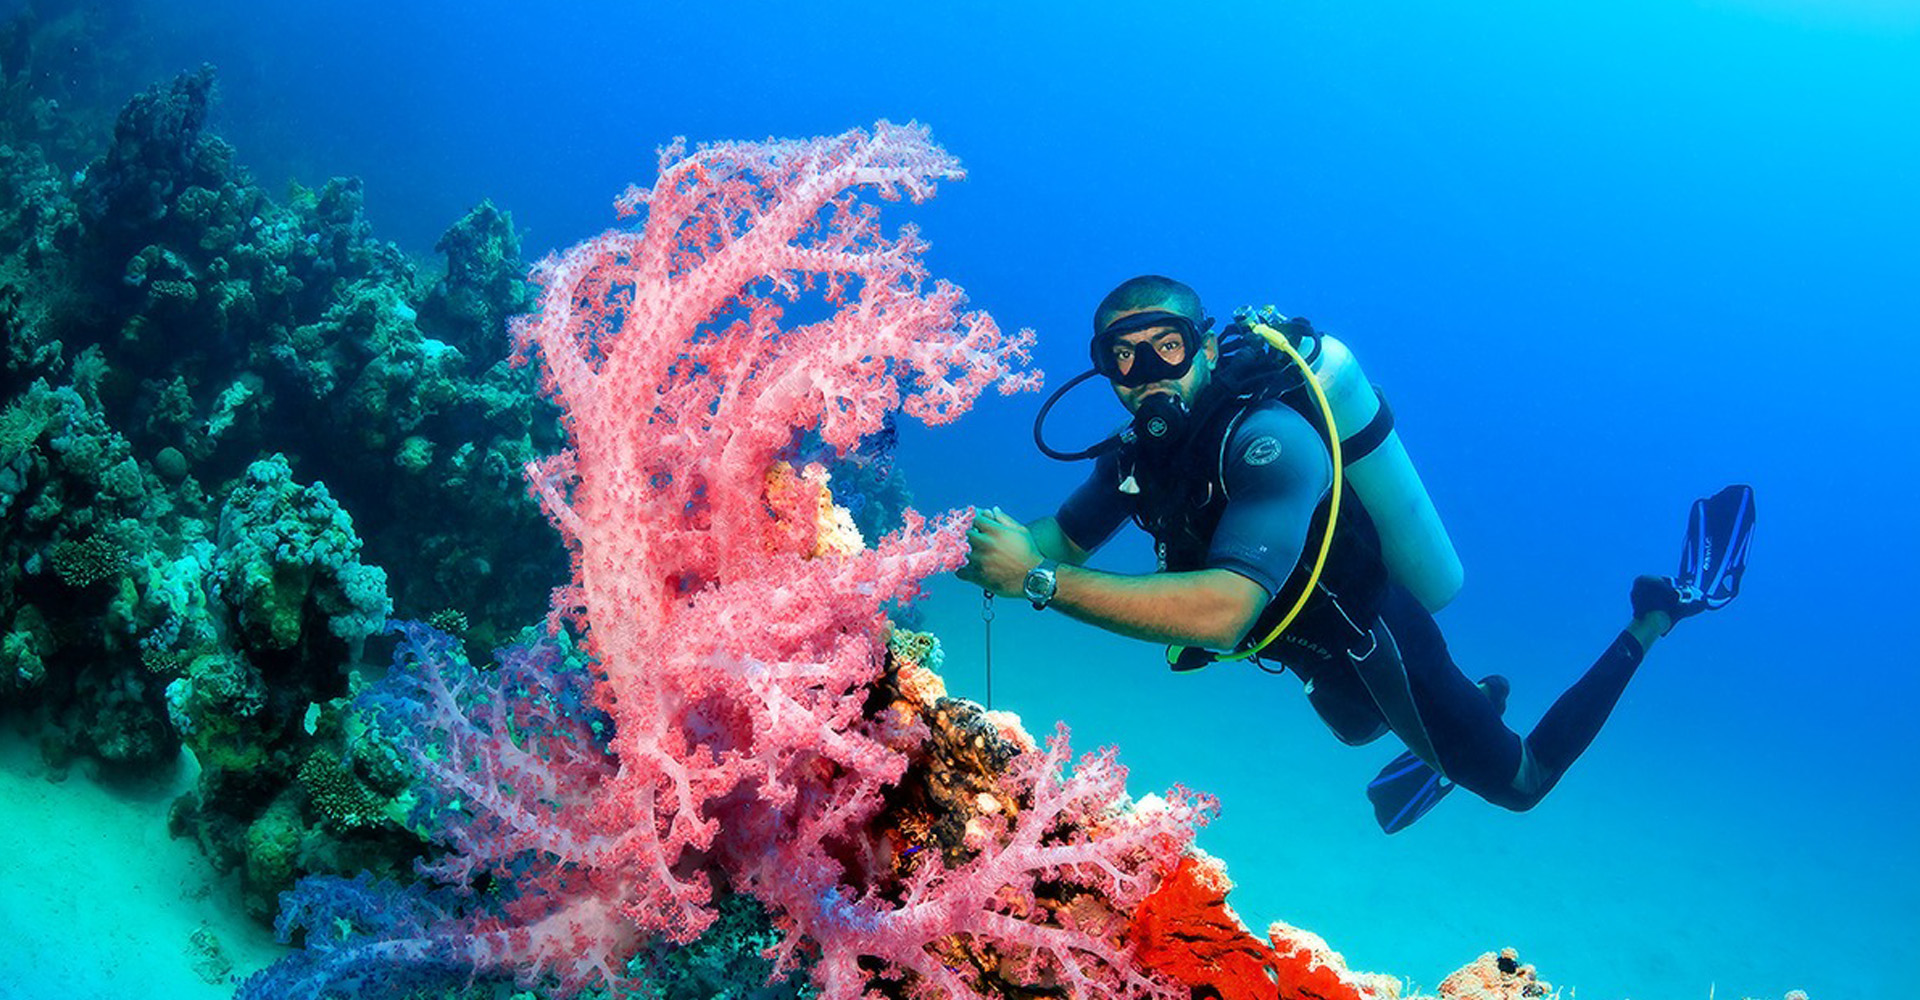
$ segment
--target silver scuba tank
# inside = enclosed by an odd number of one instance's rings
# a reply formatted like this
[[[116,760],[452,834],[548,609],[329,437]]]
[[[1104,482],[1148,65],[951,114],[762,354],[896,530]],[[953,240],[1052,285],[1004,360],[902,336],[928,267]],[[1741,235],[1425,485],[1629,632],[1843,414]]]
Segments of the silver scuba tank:
[[[1430,613],[1440,610],[1459,592],[1464,580],[1464,567],[1392,421],[1392,415],[1351,351],[1338,338],[1315,332],[1320,344],[1308,361],[1325,394],[1341,436],[1344,474],[1379,531],[1382,553],[1392,579],[1406,587]]]

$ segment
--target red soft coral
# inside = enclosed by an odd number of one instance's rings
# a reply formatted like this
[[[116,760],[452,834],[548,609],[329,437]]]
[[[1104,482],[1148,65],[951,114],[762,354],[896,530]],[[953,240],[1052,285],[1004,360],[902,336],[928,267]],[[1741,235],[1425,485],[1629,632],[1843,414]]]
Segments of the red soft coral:
[[[1225,1000],[1385,1000],[1398,996],[1398,982],[1391,977],[1349,971],[1340,955],[1330,950],[1318,936],[1276,921],[1270,928],[1267,942],[1252,936],[1225,900],[1231,884],[1219,862],[1198,854],[1183,859],[1177,869],[1135,910],[1129,932],[1142,965],[1196,989],[1205,988]]]

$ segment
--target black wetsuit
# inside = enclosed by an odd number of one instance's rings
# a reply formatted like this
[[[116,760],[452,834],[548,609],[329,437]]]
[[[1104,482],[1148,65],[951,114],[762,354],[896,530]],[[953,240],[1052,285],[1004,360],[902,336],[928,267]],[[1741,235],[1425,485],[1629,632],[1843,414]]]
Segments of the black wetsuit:
[[[1406,589],[1388,580],[1370,521],[1349,490],[1341,503],[1340,532],[1318,589],[1299,618],[1261,656],[1278,660],[1304,679],[1312,705],[1340,739],[1351,744],[1367,743],[1390,730],[1451,781],[1511,810],[1532,808],[1596,736],[1645,653],[1637,641],[1624,631],[1524,739],[1505,726],[1499,708],[1455,665],[1434,619]],[[1316,428],[1285,403],[1276,400],[1238,405],[1196,428],[1182,452],[1179,473],[1153,467],[1129,447],[1106,454],[1056,514],[1065,537],[1089,552],[1105,543],[1126,520],[1136,519],[1155,536],[1162,570],[1228,569],[1261,585],[1271,601],[1247,640],[1256,643],[1296,599],[1307,578],[1302,556],[1321,541],[1331,481],[1330,453]]]

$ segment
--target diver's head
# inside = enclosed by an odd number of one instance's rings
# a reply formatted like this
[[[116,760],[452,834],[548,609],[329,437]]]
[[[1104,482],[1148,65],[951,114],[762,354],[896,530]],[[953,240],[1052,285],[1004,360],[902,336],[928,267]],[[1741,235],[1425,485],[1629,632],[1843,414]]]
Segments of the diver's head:
[[[1156,394],[1169,394],[1190,409],[1207,386],[1219,356],[1219,345],[1196,292],[1182,282],[1149,274],[1127,280],[1107,295],[1096,309],[1091,350],[1094,367],[1112,383],[1116,395],[1130,412],[1137,412],[1145,399]]]

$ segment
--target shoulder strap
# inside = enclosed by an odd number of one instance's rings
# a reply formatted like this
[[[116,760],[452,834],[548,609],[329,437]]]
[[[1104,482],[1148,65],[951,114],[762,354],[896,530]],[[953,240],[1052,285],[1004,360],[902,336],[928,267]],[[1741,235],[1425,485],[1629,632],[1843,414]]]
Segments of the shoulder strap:
[[[1303,588],[1285,615],[1264,637],[1247,649],[1224,655],[1202,654],[1213,659],[1234,660],[1255,657],[1281,634],[1299,614],[1315,591],[1332,545],[1338,522],[1344,483],[1339,432],[1324,391],[1312,374],[1310,366],[1281,332],[1264,325],[1255,325],[1252,330],[1287,357],[1299,371],[1323,418],[1322,427],[1331,456],[1333,483],[1329,497],[1325,529]],[[1204,660],[1190,656],[1187,648],[1175,646],[1168,649],[1169,664],[1178,670],[1190,670],[1206,664]]]

